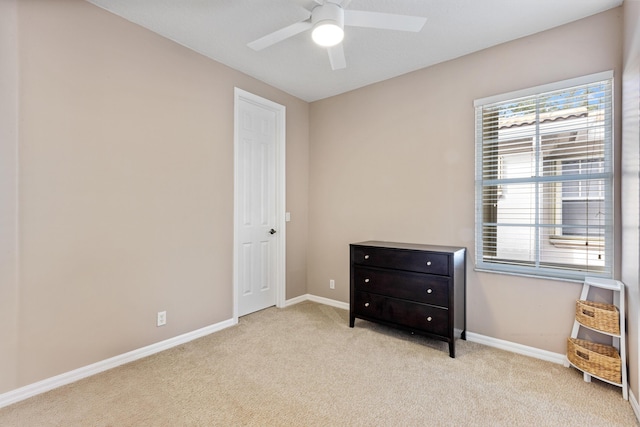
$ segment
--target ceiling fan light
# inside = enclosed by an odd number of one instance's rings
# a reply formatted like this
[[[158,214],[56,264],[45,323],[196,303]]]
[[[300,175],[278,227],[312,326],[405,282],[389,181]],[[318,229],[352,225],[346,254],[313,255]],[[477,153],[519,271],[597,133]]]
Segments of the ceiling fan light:
[[[312,14],[312,21],[313,25],[312,38],[314,42],[321,46],[328,47],[336,45],[342,41],[344,36],[344,9],[338,4],[328,1],[313,9]]]
[[[326,47],[334,46],[342,41],[344,37],[344,31],[339,25],[331,21],[321,21],[316,24],[312,32],[312,38],[316,44]]]

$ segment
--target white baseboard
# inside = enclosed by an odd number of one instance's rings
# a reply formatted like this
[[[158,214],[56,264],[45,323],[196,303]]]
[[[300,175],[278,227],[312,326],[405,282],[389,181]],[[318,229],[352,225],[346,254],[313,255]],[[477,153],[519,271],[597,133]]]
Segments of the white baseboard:
[[[349,303],[346,303],[339,301],[323,297],[321,297],[309,294],[306,294],[286,301],[284,306],[290,306],[302,302],[306,301],[310,301],[342,309],[349,310]]]
[[[34,396],[102,372],[174,347],[235,325],[237,323],[232,319],[224,321],[178,336],[135,350],[74,370],[1,394],[0,395],[0,408],[10,405]]]
[[[629,387],[628,391],[629,401],[630,404],[639,422],[640,420],[640,406],[637,399],[633,393],[630,387]]]
[[[559,364],[564,364],[566,358],[565,354],[560,354],[503,340],[498,339],[466,331],[466,339],[469,341],[474,342],[508,351],[519,354],[547,361]]]
[[[287,307],[303,302],[309,300],[308,295],[309,294],[305,294],[285,301],[285,305],[283,306]]]

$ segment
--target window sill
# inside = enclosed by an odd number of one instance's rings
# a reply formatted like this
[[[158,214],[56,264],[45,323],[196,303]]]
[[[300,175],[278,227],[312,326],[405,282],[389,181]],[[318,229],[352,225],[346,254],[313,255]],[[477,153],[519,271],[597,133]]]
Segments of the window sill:
[[[474,270],[476,272],[494,274],[523,277],[528,278],[538,279],[550,281],[568,282],[575,283],[583,283],[585,278],[567,278],[552,276],[531,274],[516,272],[505,271],[488,269],[485,268],[475,267]]]

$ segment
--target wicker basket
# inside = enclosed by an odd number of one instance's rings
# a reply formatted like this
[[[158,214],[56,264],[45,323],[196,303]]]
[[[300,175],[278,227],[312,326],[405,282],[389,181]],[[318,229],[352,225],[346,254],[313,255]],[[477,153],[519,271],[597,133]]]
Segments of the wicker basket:
[[[621,375],[621,358],[616,348],[607,345],[599,344],[584,340],[573,338],[568,338],[567,345],[567,357],[572,364],[581,370],[598,377],[617,384],[621,384],[622,380]]]
[[[612,334],[620,335],[619,309],[614,305],[582,300],[578,300],[576,303],[576,318],[581,324],[594,329]]]

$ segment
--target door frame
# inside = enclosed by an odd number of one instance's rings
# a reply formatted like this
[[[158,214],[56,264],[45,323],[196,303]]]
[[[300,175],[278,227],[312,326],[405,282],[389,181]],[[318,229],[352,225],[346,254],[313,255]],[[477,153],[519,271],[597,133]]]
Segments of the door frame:
[[[233,256],[233,321],[237,323],[238,315],[239,273],[240,269],[238,257],[239,241],[239,199],[240,191],[238,183],[240,166],[239,151],[239,104],[241,100],[252,103],[275,113],[276,117],[275,142],[275,166],[276,170],[275,185],[276,200],[275,227],[277,232],[274,236],[275,240],[274,244],[276,249],[275,281],[275,299],[276,307],[281,308],[285,307],[286,287],[286,230],[285,226],[286,190],[285,172],[286,164],[286,107],[236,87],[234,87],[234,233]]]

